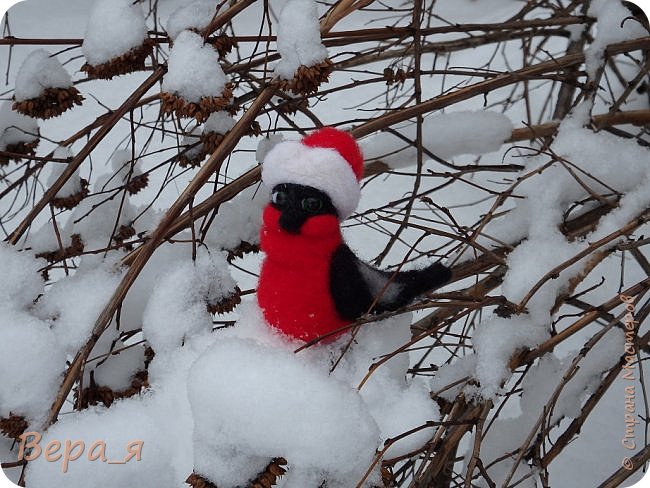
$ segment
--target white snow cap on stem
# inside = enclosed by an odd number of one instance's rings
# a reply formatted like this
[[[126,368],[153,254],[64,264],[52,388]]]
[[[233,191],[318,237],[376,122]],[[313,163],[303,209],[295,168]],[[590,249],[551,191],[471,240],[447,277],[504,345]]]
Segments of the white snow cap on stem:
[[[296,70],[302,65],[310,67],[323,61],[328,57],[327,49],[323,46],[321,39],[317,5],[314,0],[288,0],[279,16],[277,39],[277,48],[281,58],[275,68],[275,74],[286,80],[293,79]]]
[[[148,35],[145,17],[141,5],[130,0],[97,0],[94,5],[89,17],[82,49],[88,63],[92,65],[97,65],[105,63],[112,59],[116,58],[143,44]]]
[[[307,475],[318,475],[333,482],[333,486],[349,486],[350,479],[359,480],[372,461],[379,437],[379,430],[362,399],[355,389],[328,375],[327,368],[320,368],[289,350],[267,347],[250,339],[223,338],[197,359],[191,369],[188,381],[188,394],[194,419],[194,470],[226,488],[238,486],[242,479],[254,477],[273,457],[284,456],[292,463],[292,476],[286,479],[293,486],[310,486],[297,481]]]
[[[0,243],[0,334],[0,371],[4,372],[0,387],[0,418],[7,418],[12,414],[25,416],[28,421],[41,421],[54,398],[59,380],[58,376],[65,368],[65,355],[48,323],[40,320],[31,312],[33,302],[43,291],[43,283],[38,271],[46,262],[34,258],[25,252],[19,252],[11,245]]]
[[[192,29],[199,31],[205,29],[209,24],[218,11],[218,6],[216,0],[196,0],[183,5],[172,12],[166,24],[166,29],[167,33],[172,40],[176,39],[181,32],[185,30]]]
[[[77,194],[82,191],[82,188],[79,169],[77,169],[56,194],[56,198],[65,198]],[[53,168],[48,178],[47,183],[51,187],[67,168],[67,163],[53,163]],[[57,159],[67,159],[73,157],[73,155],[69,148],[59,146],[53,153],[53,157]]]
[[[169,266],[167,271],[161,276],[149,300],[143,316],[143,334],[157,353],[180,347],[187,338],[193,335],[208,334],[212,331],[212,319],[207,309],[207,303],[216,304],[234,293],[236,283],[230,274],[227,261],[222,253],[209,253],[201,247],[197,252],[196,262],[187,259]]]
[[[425,148],[439,158],[446,159],[465,154],[480,155],[498,151],[504,143],[512,135],[513,125],[507,116],[496,112],[495,111],[462,111],[440,114],[425,118],[422,125],[423,141]],[[363,150],[367,160],[378,159],[395,169],[416,164],[417,152],[414,147],[405,143],[402,139],[387,133],[382,133],[362,141]],[[398,130],[409,139],[416,139],[415,124],[411,124]]]
[[[219,56],[217,52],[212,46],[205,44],[202,36],[190,31],[183,31],[176,39],[170,53],[168,63],[168,71],[164,78],[162,88],[165,92],[177,94],[186,101],[198,103],[204,97],[217,97],[221,96],[228,79],[219,63]]]
[[[39,128],[36,120],[32,118],[13,111],[11,102],[4,102],[0,108],[0,150],[5,151],[8,145],[12,145],[20,143],[29,143],[38,139]]]
[[[211,114],[204,124],[203,133],[206,134],[211,132],[214,133],[224,135],[232,129],[237,121],[225,111],[219,111]]]
[[[117,175],[119,184],[126,182],[130,172],[132,178],[143,174],[138,166],[138,162],[137,158],[134,165],[132,161],[132,153],[130,150],[122,149],[116,151],[111,159],[111,165],[113,170]]]
[[[589,6],[588,15],[597,19],[596,28],[596,34],[593,42],[585,52],[585,67],[590,78],[594,77],[597,71],[604,61],[603,55],[606,47],[610,44],[647,36],[648,32],[639,21],[634,18],[630,10],[622,4],[620,0],[593,0]]]
[[[72,86],[70,74],[63,67],[56,57],[51,57],[49,53],[43,49],[37,49],[27,56],[23,62],[16,76],[14,97],[18,101],[23,101],[39,97],[47,88],[68,88]]]

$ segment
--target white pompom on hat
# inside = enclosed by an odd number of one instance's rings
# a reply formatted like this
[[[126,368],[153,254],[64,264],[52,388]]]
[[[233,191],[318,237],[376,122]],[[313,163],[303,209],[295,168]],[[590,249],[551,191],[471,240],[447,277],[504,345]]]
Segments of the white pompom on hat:
[[[360,181],[363,175],[363,155],[355,140],[346,132],[330,127],[325,127],[310,134],[299,141],[284,141],[277,144],[266,154],[262,166],[262,181],[270,190],[279,184],[285,183],[298,184],[315,188],[327,194],[338,212],[339,219],[344,220],[352,214],[358,205],[360,197]]]

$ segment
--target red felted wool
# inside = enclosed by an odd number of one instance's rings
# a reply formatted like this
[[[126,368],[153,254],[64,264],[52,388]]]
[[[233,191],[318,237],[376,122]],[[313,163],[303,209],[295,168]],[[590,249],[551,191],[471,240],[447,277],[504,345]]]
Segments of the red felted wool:
[[[323,215],[314,217],[305,222],[299,234],[290,234],[280,228],[279,223],[280,211],[269,205],[264,211],[261,238],[261,248],[267,255],[262,265],[257,294],[258,302],[268,323],[287,336],[305,341],[310,341],[351,323],[340,318],[336,310],[333,298],[329,288],[330,281],[329,276],[332,255],[342,242],[338,219],[332,215]],[[340,334],[335,334],[323,340],[327,342],[334,340]]]
[[[335,149],[350,165],[358,181],[362,180],[363,174],[364,159],[359,147],[354,139],[346,132],[330,127],[324,127],[304,137],[301,143],[309,147],[315,147]]]

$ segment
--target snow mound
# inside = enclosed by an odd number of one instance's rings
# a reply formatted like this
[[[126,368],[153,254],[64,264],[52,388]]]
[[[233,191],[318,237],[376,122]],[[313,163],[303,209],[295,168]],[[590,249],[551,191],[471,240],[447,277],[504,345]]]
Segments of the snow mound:
[[[236,123],[235,119],[226,112],[222,111],[218,111],[211,114],[204,124],[203,133],[214,133],[224,135],[232,129]]]
[[[195,471],[225,488],[233,488],[244,480],[253,478],[274,457],[282,456],[290,461],[292,467],[289,479],[294,487],[298,479],[316,475],[342,484],[362,477],[375,455],[369,447],[377,444],[378,428],[358,393],[344,383],[328,377],[326,369],[316,367],[290,351],[264,346],[252,340],[232,338],[218,341],[195,362],[191,370],[188,391],[195,424],[194,439]]]
[[[506,140],[510,138],[513,128],[512,123],[508,117],[499,113],[488,111],[460,111],[438,115],[425,118],[422,126],[423,140],[424,147],[433,154],[442,159],[447,159],[464,154],[481,155],[491,153],[499,150]],[[394,169],[415,164],[417,153],[414,147],[406,146],[403,140],[387,133],[383,133],[362,142],[364,153],[367,160],[380,159]],[[412,124],[398,130],[409,139],[414,140],[416,136],[416,126]]]
[[[0,150],[5,151],[9,146],[21,143],[29,143],[38,140],[39,129],[37,121],[34,119],[13,111],[11,102],[4,102],[0,108]]]
[[[113,262],[109,259],[105,261],[96,256],[86,256],[81,261],[78,269],[75,274],[57,281],[40,300],[37,308],[39,316],[50,320],[59,342],[69,354],[74,354],[88,339],[96,320],[118,285],[121,277],[117,263]]]
[[[202,36],[190,31],[183,31],[177,37],[171,50],[168,61],[168,71],[164,78],[162,86],[163,91],[170,93],[175,93],[187,101],[197,103],[204,97],[217,97],[221,96],[228,79],[220,65],[218,52],[211,46],[204,43]]]
[[[79,169],[77,169],[56,194],[56,198],[65,198],[77,194],[82,191],[82,186]],[[67,163],[53,163],[53,168],[48,178],[47,183],[51,187],[65,171],[67,168]],[[59,159],[68,159],[74,157],[70,149],[63,147],[59,147],[53,152],[53,157]]]
[[[44,260],[36,259],[26,253],[17,251],[13,246],[0,242],[0,277],[0,306],[24,308],[31,306],[36,299],[43,291],[43,282],[38,270],[46,264]]]
[[[59,383],[59,376],[65,368],[65,355],[49,325],[32,314],[31,310],[34,301],[43,291],[43,283],[37,271],[45,262],[19,252],[9,245],[0,243],[0,328],[0,370],[3,374],[0,384],[0,418],[8,418],[11,414],[23,416],[30,422],[37,423],[43,421],[56,393]]]
[[[216,216],[205,237],[205,241],[209,246],[230,251],[235,249],[243,242],[255,245],[259,244],[259,235],[263,209],[268,202],[267,192],[255,186],[243,191],[233,199],[221,205]]]
[[[183,30],[193,30],[200,31],[206,28],[217,13],[218,3],[214,0],[199,0],[190,2],[174,10],[167,20],[166,27],[166,31],[171,39],[175,40]]]
[[[37,49],[31,53],[26,57],[18,71],[16,78],[14,96],[17,101],[22,101],[39,97],[47,88],[68,88],[72,86],[72,81],[69,74],[55,57],[51,57],[49,53],[43,49]]]
[[[323,46],[321,39],[317,5],[314,0],[288,0],[279,15],[277,38],[277,48],[281,58],[275,67],[275,74],[281,78],[289,80],[293,79],[295,72],[301,65],[309,67],[324,61],[328,55],[327,49]]]
[[[607,46],[611,44],[647,36],[648,34],[642,24],[634,19],[630,11],[619,0],[593,0],[590,4],[587,15],[596,18],[596,33],[593,43],[585,50],[585,66],[589,77],[593,79],[597,71],[604,61],[603,55]]]
[[[90,14],[82,47],[83,53],[89,64],[96,66],[118,57],[143,44],[148,34],[145,17],[140,3],[135,3],[131,0],[96,0]]]
[[[217,304],[234,293],[237,284],[230,275],[225,257],[219,253],[210,253],[201,247],[197,253],[197,261],[185,260],[169,265],[154,289],[145,309],[143,319],[143,334],[156,352],[168,350],[182,345],[186,338],[193,335],[210,333],[212,329],[212,319],[207,309],[207,304]]]

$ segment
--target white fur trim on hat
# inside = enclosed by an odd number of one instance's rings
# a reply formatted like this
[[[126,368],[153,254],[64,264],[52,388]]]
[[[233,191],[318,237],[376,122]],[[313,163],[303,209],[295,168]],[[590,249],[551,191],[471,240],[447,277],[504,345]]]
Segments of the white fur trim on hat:
[[[349,163],[334,149],[307,146],[298,141],[284,141],[274,146],[267,154],[262,165],[262,180],[269,190],[282,183],[290,183],[313,187],[327,194],[338,211],[340,220],[344,220],[352,214],[358,205],[360,197],[360,186],[355,174]]]

